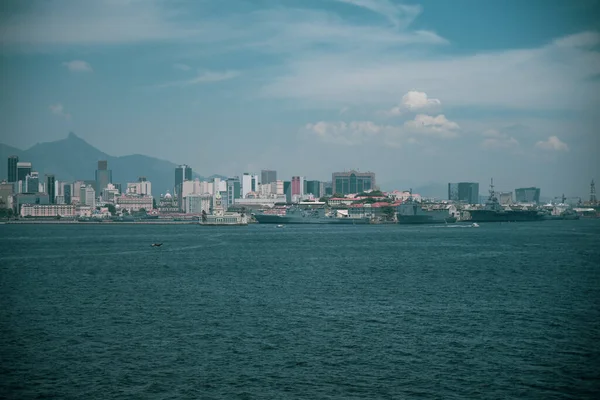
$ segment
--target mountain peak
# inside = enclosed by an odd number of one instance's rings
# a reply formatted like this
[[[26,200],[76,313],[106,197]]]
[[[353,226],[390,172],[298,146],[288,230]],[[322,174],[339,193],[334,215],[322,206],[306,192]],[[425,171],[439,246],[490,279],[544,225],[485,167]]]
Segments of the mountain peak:
[[[71,133],[70,131],[67,137],[67,139],[79,139],[79,138],[76,134],[71,131]]]

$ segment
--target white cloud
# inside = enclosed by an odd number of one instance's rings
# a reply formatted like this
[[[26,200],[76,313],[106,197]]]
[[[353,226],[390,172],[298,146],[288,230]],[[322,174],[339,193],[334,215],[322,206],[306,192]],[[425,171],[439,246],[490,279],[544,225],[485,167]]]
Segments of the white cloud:
[[[320,140],[327,143],[350,146],[366,144],[370,142],[377,143],[382,143],[390,146],[399,147],[406,143],[415,144],[422,142],[418,138],[424,139],[426,137],[447,139],[458,137],[459,124],[448,120],[443,114],[435,117],[426,115],[417,115],[415,119],[407,121],[402,125],[381,125],[372,121],[334,122],[322,121],[308,124],[304,127],[304,131],[314,135]]]
[[[600,33],[592,31],[587,31],[561,38],[554,41],[555,44],[560,47],[591,48],[600,44]]]
[[[184,71],[188,71],[192,69],[189,65],[180,63],[175,63],[177,64],[173,64],[173,68],[179,70]]]
[[[49,110],[55,115],[67,119],[65,120],[69,120],[71,119],[71,115],[65,111],[64,107],[62,104],[58,103],[49,106]]]
[[[487,137],[482,141],[481,146],[482,148],[490,150],[495,149],[515,149],[519,146],[519,142],[512,136],[510,136],[503,132],[491,129],[484,132],[482,136]]]
[[[423,114],[418,114],[414,119],[404,123],[404,127],[412,132],[419,134],[439,137],[440,138],[454,138],[458,136],[459,125],[455,122],[449,120],[442,114],[435,117]]]
[[[71,60],[73,61],[63,62],[62,65],[65,66],[69,71],[74,72],[93,72],[93,70],[91,66],[88,62],[81,60]]]
[[[555,109],[578,110],[589,108],[597,101],[600,90],[600,81],[592,79],[600,74],[600,52],[579,45],[592,43],[596,35],[591,33],[553,42],[540,48],[486,52],[473,55],[435,57],[430,55],[409,55],[399,51],[387,53],[385,57],[380,56],[382,48],[375,45],[375,49],[360,49],[354,52],[332,51],[328,53],[308,53],[301,57],[290,58],[283,74],[267,82],[261,92],[263,96],[296,101],[314,107],[335,107],[344,106],[378,107],[396,101],[398,93],[404,93],[415,87],[444,99],[445,106],[523,109]],[[565,90],[579,94],[575,97],[565,95]],[[400,107],[390,111],[397,114],[402,111]]]
[[[389,110],[382,112],[386,115],[391,116],[397,116],[401,115],[407,111],[414,111],[426,109],[435,107],[441,105],[440,99],[434,99],[428,98],[427,94],[423,92],[415,91],[410,91],[404,95],[400,104],[396,106]]]
[[[534,147],[544,150],[551,151],[568,151],[569,149],[568,145],[560,140],[557,136],[550,136],[547,140],[543,141],[538,141]]]
[[[187,86],[201,84],[213,83],[232,79],[238,77],[241,73],[237,71],[200,71],[197,76],[191,79],[166,83],[155,86],[161,88],[179,86]]]
[[[366,9],[379,14],[385,17],[397,27],[409,25],[422,11],[421,7],[417,5],[408,5],[396,4],[389,0],[337,0],[337,1]]]

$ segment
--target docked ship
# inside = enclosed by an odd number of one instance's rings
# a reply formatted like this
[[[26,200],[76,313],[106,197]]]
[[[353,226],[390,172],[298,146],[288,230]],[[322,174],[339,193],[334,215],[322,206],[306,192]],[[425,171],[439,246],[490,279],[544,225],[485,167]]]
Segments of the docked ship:
[[[414,201],[411,197],[407,200],[398,206],[397,219],[399,224],[424,224],[447,223],[453,223],[457,221],[457,218],[453,216],[445,205],[427,205]]]
[[[499,202],[494,191],[493,179],[490,186],[490,195],[483,209],[475,209],[469,210],[472,222],[511,222],[534,221],[538,221],[544,219],[544,215],[537,210],[525,209],[505,209]]]
[[[254,214],[254,217],[259,224],[276,224],[278,225],[293,224],[370,224],[370,218],[363,218],[341,217],[336,216],[334,212],[328,212],[324,207],[303,209],[297,206],[290,206],[290,207],[270,209]]]

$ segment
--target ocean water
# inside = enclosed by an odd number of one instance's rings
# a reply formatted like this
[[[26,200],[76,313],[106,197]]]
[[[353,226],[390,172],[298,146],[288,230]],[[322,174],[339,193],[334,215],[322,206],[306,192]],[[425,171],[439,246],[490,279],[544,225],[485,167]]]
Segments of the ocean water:
[[[287,226],[281,230],[272,225],[232,227],[109,225],[0,225],[0,397],[11,399],[447,399],[569,399],[598,398],[600,391],[600,221],[594,220],[498,224],[481,224],[480,228],[440,226]],[[150,247],[152,242],[164,242],[161,248]]]

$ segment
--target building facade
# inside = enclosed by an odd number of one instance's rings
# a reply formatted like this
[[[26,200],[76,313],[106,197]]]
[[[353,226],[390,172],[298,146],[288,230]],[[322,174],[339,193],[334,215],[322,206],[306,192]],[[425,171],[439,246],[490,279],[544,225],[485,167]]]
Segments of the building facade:
[[[127,183],[126,193],[131,194],[145,195],[152,196],[152,186],[150,181],[147,181],[145,177],[139,177],[137,182],[131,183]]]
[[[29,162],[17,162],[17,177],[16,181],[21,181],[25,182],[27,176],[31,174],[32,168],[32,164]]]
[[[235,199],[241,198],[241,183],[239,177],[235,177],[233,178],[228,178],[226,182],[227,199],[226,203],[228,207],[233,206]]]
[[[53,204],[55,203],[56,191],[56,185],[55,176],[52,174],[47,174],[46,177],[46,188],[45,192],[48,194],[50,203]]]
[[[301,197],[304,193],[304,184],[305,178],[300,176],[293,176],[291,182],[291,193],[292,197],[297,196]]]
[[[370,190],[374,190],[376,187],[376,183],[375,174],[371,172],[364,172],[364,173],[353,170],[346,172],[337,172],[332,174],[332,189],[333,193],[344,194],[358,193]]]
[[[74,217],[76,214],[76,207],[73,205],[64,205],[50,204],[46,205],[36,204],[25,204],[21,206],[20,215],[22,217]]]
[[[448,200],[460,202],[464,202],[468,204],[479,204],[479,184],[471,182],[461,182],[457,183],[448,183]]]
[[[14,183],[2,182],[0,185],[0,208],[5,209],[12,208],[12,199],[14,187]]]
[[[317,180],[312,180],[308,181],[305,181],[305,193],[314,195],[317,199],[323,196],[324,194],[322,191],[322,186],[323,186],[321,182]]]
[[[516,202],[521,203],[534,203],[538,204],[540,201],[540,195],[541,191],[540,188],[534,187],[530,187],[528,188],[521,188],[515,189],[515,194]]]
[[[115,203],[118,205],[120,209],[128,210],[130,212],[135,212],[139,211],[143,209],[147,211],[152,209],[153,205],[153,196],[127,195],[122,195],[115,198]]]
[[[175,170],[175,190],[174,192],[176,196],[179,196],[182,185],[184,181],[191,181],[193,173],[192,168],[184,164],[179,166]]]
[[[9,183],[13,183],[18,181],[17,176],[17,165],[19,161],[19,160],[18,156],[10,156],[9,158],[8,156],[7,182]]]
[[[96,193],[101,193],[103,189],[107,187],[109,183],[112,183],[112,171],[107,168],[107,160],[100,160],[97,165],[97,169],[95,172],[95,184],[94,186]]]
[[[40,192],[39,188],[40,184],[39,180],[39,176],[38,172],[34,171],[32,171],[26,178],[25,192],[28,193],[38,193]]]
[[[274,170],[262,170],[261,173],[261,179],[260,183],[264,185],[272,183],[277,181],[277,172]]]

